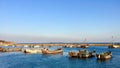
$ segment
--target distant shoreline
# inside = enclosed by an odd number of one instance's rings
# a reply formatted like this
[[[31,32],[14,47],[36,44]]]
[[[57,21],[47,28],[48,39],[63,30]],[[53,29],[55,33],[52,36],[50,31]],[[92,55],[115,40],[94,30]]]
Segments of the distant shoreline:
[[[51,42],[53,43],[49,42],[51,43],[47,42],[49,43],[17,43],[20,44],[113,44],[110,42],[85,42],[87,43],[79,42],[81,43],[75,42],[68,43],[64,42],[63,43],[61,42]],[[120,43],[120,42],[113,42],[116,43]]]
[[[55,42],[41,43],[16,43],[7,41],[1,40],[0,45],[7,46],[15,46],[13,45],[18,46],[73,46],[86,45],[87,44],[89,46],[108,46],[114,44],[111,42],[72,42],[68,43],[64,42]],[[116,43],[120,44],[120,42],[113,42]]]
[[[20,43],[16,45],[19,46],[26,46],[24,45],[33,46],[64,46],[69,45],[67,46],[75,45],[73,46],[82,45],[88,44],[90,46],[108,46],[112,44],[110,43]]]

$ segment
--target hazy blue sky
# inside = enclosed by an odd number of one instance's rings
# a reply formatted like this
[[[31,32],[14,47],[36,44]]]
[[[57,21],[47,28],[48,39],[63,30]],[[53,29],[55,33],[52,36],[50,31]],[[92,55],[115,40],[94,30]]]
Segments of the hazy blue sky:
[[[20,42],[83,42],[86,37],[88,43],[89,42],[109,42],[111,41],[111,37],[114,36],[114,40],[119,42],[120,40],[120,0],[0,0],[0,39],[11,41]]]

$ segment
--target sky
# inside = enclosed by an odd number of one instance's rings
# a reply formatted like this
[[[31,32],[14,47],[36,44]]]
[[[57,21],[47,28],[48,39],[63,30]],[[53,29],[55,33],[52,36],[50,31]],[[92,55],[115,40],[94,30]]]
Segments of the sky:
[[[13,41],[19,43],[29,43],[53,42],[84,42],[85,38],[86,40],[86,42],[111,42],[112,40],[112,35],[115,42],[120,42],[120,0],[0,0],[0,39],[9,41]]]

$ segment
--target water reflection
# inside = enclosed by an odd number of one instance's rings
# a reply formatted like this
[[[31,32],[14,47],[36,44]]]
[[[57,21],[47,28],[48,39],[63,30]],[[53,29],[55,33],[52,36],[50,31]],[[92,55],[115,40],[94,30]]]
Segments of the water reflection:
[[[113,59],[106,59],[104,60],[97,60],[98,63],[104,62],[108,62],[112,60]]]
[[[80,58],[72,57],[74,58],[67,57],[70,58],[68,59],[72,61],[75,60],[80,60],[89,61],[90,58]]]

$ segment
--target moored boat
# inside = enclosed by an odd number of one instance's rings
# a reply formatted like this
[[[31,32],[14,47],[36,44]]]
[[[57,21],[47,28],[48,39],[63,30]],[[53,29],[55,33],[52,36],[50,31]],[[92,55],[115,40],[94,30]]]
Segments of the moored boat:
[[[89,52],[91,56],[91,57],[95,57],[96,55],[96,51],[94,50],[90,52]]]
[[[1,48],[0,46],[0,52],[18,52],[23,50],[20,48]]]
[[[0,47],[0,52],[3,52],[4,50],[4,48]]]
[[[91,53],[86,50],[80,50],[79,53],[79,57],[82,58],[87,58],[91,57]]]
[[[69,57],[76,57],[83,58],[87,58],[95,56],[96,52],[96,51],[89,52],[86,50],[79,50],[79,52],[69,52]]]
[[[78,59],[79,55],[79,52],[69,52],[69,57],[77,57]]]
[[[26,49],[25,48],[24,53],[42,53],[41,50],[42,49]]]
[[[41,46],[38,45],[36,45],[32,47],[36,48],[39,48]]]
[[[109,48],[120,48],[120,44],[112,44],[107,47]]]
[[[4,52],[19,52],[23,50],[20,48],[9,48],[4,50],[6,51]]]
[[[82,43],[81,48],[88,48],[90,46],[87,44],[83,44]]]
[[[100,60],[104,60],[112,58],[112,52],[110,51],[106,52],[100,54],[96,54],[97,59]]]
[[[120,43],[116,43],[115,44],[114,39],[112,35],[112,43],[107,47],[110,48],[120,48]]]
[[[43,49],[41,49],[43,55],[44,54],[56,54],[63,53],[63,49],[61,48],[60,48],[56,50],[49,50],[45,48]]]

